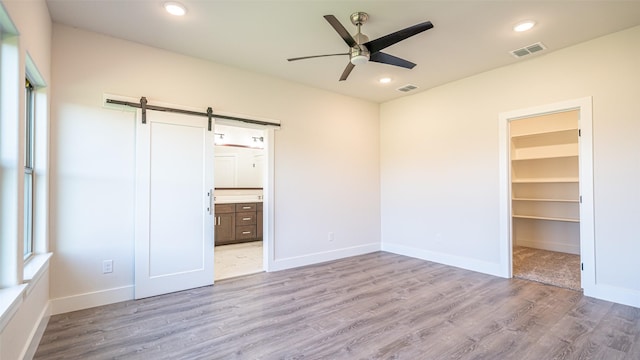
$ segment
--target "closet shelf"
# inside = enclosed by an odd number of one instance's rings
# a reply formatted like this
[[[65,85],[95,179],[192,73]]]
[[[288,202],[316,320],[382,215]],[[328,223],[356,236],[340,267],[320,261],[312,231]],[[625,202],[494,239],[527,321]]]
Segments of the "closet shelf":
[[[562,142],[574,142],[578,134],[578,127],[568,127],[563,129],[559,129],[537,132],[539,131],[534,131],[527,133],[523,133],[511,136],[511,139],[515,141],[532,140],[537,140],[543,143],[546,143],[552,141],[555,143]]]
[[[534,198],[512,198],[513,201],[522,201],[543,202],[562,202],[573,203],[577,203],[580,201],[577,199],[554,199]]]
[[[544,160],[553,159],[574,158],[578,159],[578,154],[567,154],[566,155],[562,155],[540,156],[526,156],[512,159],[512,162],[524,161],[535,160]]]
[[[564,178],[528,178],[512,179],[512,183],[578,183],[579,181],[578,177],[566,177]]]
[[[578,223],[581,221],[578,219],[569,218],[549,217],[536,216],[522,215],[515,215],[514,213],[513,218],[531,219],[542,220],[558,221],[567,222],[571,222]]]
[[[511,121],[509,125],[510,139],[510,165],[511,191],[511,237],[513,244],[549,250],[560,251],[570,250],[579,252],[580,240],[579,165],[580,155],[579,132],[579,110],[573,110],[556,113],[543,114]]]

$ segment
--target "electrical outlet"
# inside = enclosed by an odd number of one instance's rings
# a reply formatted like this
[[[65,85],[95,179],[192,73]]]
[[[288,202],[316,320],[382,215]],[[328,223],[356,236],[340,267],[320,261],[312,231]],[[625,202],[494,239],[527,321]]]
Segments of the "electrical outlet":
[[[333,232],[329,232],[328,235],[328,240],[329,242],[333,242],[335,239],[334,233]]]
[[[113,271],[113,260],[103,260],[103,267],[102,265],[103,274],[112,273]]]

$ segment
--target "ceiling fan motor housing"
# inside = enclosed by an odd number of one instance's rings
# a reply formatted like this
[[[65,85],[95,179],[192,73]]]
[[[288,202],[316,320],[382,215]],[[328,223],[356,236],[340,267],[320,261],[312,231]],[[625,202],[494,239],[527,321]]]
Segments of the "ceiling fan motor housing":
[[[370,53],[368,49],[363,44],[369,41],[369,37],[361,33],[361,25],[365,23],[368,19],[368,14],[364,12],[356,12],[351,15],[350,19],[352,23],[357,26],[358,32],[353,36],[353,40],[358,44],[350,48],[350,60],[351,64],[356,65],[361,65],[369,61],[370,57]]]

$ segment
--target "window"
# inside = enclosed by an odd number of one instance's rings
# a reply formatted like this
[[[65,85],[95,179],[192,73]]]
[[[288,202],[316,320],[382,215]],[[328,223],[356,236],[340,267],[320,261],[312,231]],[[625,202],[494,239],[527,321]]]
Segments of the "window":
[[[34,89],[28,79],[26,79],[25,86],[25,155],[24,178],[24,260],[28,259],[33,254],[34,242],[33,230],[34,198],[34,163],[35,123],[34,119],[35,115],[35,98]]]

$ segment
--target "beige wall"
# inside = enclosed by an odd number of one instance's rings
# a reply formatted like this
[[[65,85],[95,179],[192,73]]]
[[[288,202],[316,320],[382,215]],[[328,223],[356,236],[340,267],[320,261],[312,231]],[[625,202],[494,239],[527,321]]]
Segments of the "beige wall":
[[[281,121],[283,127],[275,132],[275,268],[284,268],[379,249],[379,148],[378,105],[181,55],[60,25],[54,25],[52,129],[51,151],[52,171],[52,248],[51,295],[55,312],[121,300],[130,296],[133,283],[135,122],[132,113],[102,108],[103,93],[135,97],[146,96],[150,102],[166,102],[203,110],[210,106],[217,112],[228,112]],[[101,273],[103,259],[114,259],[114,273],[106,275]],[[328,242],[328,232],[335,232],[335,241]]]
[[[423,257],[491,273],[499,261],[499,204],[498,113],[589,96],[593,96],[593,131],[596,281],[602,295],[611,299],[640,306],[640,272],[631,270],[637,268],[637,256],[640,252],[640,228],[636,225],[640,214],[640,164],[639,160],[640,106],[640,26],[438,87],[415,95],[381,105],[381,192],[383,248],[405,253],[412,252]]]

